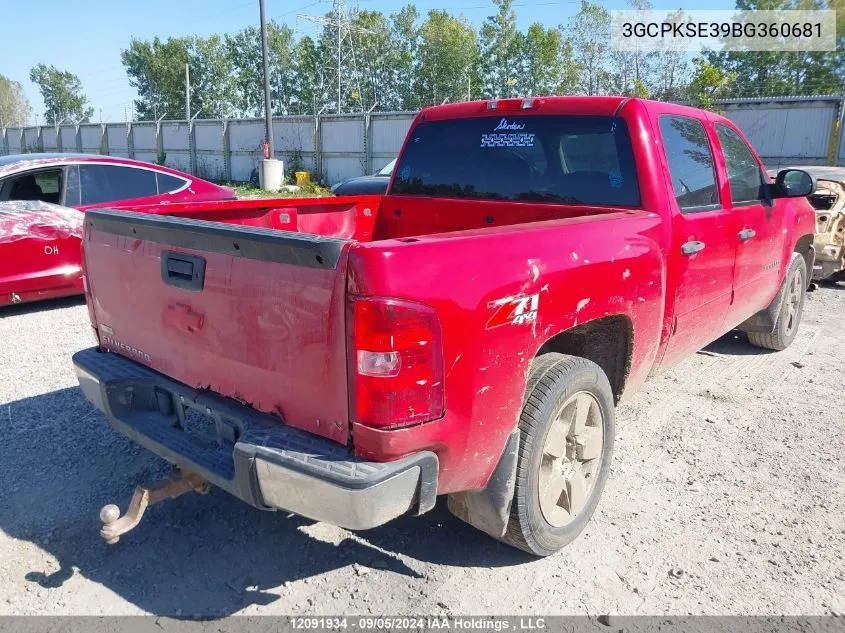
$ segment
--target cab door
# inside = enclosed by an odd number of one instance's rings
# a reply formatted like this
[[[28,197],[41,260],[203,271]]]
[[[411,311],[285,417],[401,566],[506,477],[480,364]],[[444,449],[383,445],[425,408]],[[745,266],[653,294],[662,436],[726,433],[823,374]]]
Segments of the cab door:
[[[700,349],[724,333],[726,318],[730,309],[736,253],[736,240],[732,239],[734,232],[734,220],[730,209],[723,205],[723,188],[719,185],[714,156],[714,129],[708,121],[683,114],[663,114],[658,117],[657,125],[664,150],[664,172],[672,210],[672,244],[667,264],[675,269],[676,285],[672,331],[661,365],[667,366]]]
[[[778,291],[784,237],[783,226],[783,200],[777,201],[768,196],[768,180],[758,159],[740,134],[731,125],[719,120],[714,125],[724,163],[724,172],[730,194],[725,206],[731,209],[734,225],[732,238],[736,240],[737,254],[733,286],[734,296],[728,318],[728,327],[734,327],[769,304]]]

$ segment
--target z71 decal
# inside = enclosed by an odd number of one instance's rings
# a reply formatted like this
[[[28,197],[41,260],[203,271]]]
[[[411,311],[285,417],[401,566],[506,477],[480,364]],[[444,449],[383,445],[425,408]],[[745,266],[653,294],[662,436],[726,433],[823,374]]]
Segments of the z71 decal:
[[[486,325],[487,330],[506,325],[520,325],[533,323],[537,320],[539,301],[539,293],[528,295],[521,295],[502,298],[488,303],[488,308],[496,308]]]

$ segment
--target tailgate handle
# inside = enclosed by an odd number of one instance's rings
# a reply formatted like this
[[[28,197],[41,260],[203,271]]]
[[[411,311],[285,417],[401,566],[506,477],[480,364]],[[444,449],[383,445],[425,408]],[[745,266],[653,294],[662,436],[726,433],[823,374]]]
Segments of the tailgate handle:
[[[162,279],[165,284],[192,291],[202,291],[204,287],[204,281],[206,262],[205,258],[174,252],[166,251],[161,254],[161,269]]]

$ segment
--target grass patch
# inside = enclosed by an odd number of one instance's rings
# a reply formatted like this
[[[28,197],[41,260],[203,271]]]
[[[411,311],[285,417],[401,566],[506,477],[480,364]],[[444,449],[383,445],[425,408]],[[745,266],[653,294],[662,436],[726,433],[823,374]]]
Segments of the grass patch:
[[[266,191],[250,183],[234,182],[221,182],[222,185],[231,187],[235,190],[237,197],[243,199],[266,198],[293,198],[316,197],[325,197],[333,195],[329,188],[316,184],[312,184],[301,186],[299,190],[290,192],[284,190],[277,192]]]

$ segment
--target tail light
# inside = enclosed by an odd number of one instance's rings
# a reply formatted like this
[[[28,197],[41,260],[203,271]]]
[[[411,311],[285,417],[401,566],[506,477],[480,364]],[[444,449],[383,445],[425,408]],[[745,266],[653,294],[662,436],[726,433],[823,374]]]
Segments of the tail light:
[[[441,330],[436,313],[431,307],[418,303],[394,299],[364,297],[353,299],[351,310],[353,394],[355,421],[370,426],[384,428],[410,425],[438,419],[444,414],[444,399]]]

